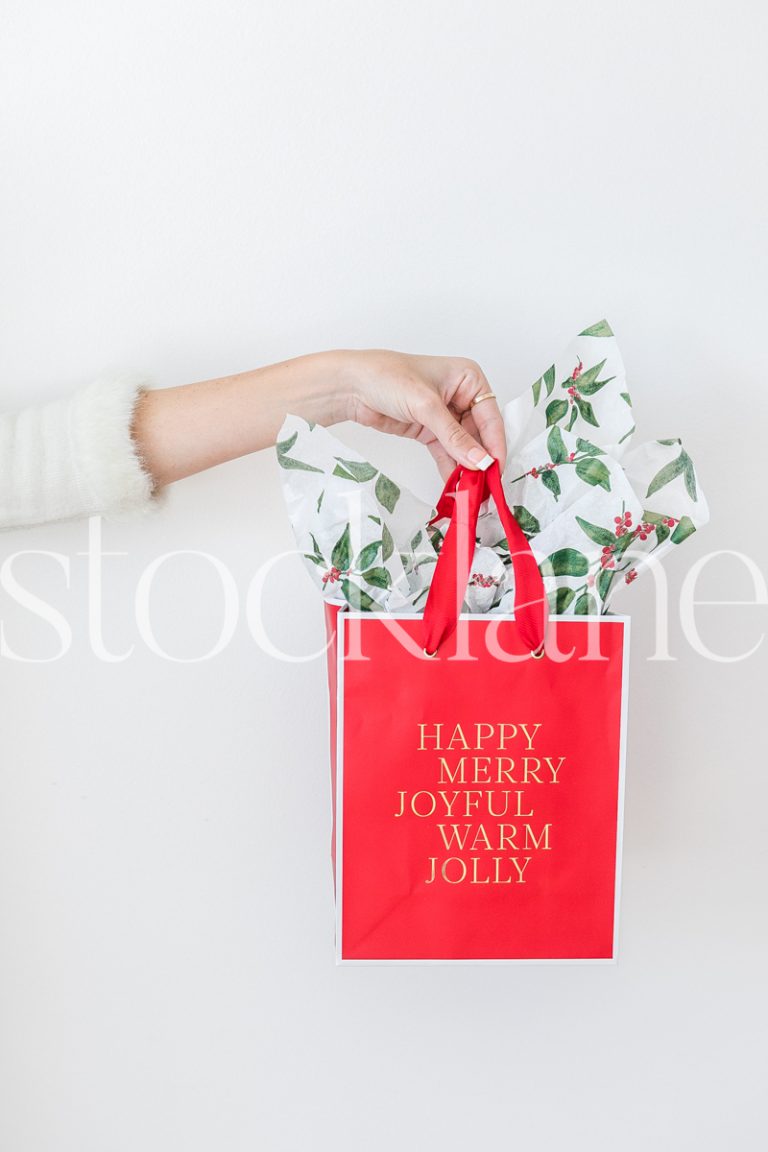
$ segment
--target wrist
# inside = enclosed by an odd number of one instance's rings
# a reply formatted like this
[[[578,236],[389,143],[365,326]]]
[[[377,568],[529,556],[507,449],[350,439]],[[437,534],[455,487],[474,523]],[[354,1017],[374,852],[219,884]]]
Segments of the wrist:
[[[312,361],[311,369],[308,374],[311,382],[308,397],[308,407],[314,408],[314,414],[309,418],[325,426],[353,419],[359,393],[360,369],[358,360],[359,354],[353,350],[335,349],[310,354],[308,358]]]

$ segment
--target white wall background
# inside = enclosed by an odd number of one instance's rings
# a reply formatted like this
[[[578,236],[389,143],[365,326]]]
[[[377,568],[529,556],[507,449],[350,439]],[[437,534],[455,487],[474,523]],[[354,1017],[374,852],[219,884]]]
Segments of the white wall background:
[[[18,578],[65,613],[75,629],[71,653],[49,664],[0,663],[0,1146],[4,1152],[412,1151],[476,1146],[638,1151],[758,1147],[765,1076],[765,648],[743,663],[711,663],[687,647],[673,611],[672,662],[652,663],[653,595],[641,582],[623,598],[635,621],[620,965],[614,968],[334,968],[324,665],[279,663],[258,651],[242,619],[233,643],[214,661],[183,665],[154,657],[138,639],[132,599],[141,569],[167,549],[203,549],[224,559],[243,593],[256,567],[291,541],[269,452],[178,485],[163,513],[146,525],[105,525],[105,632],[111,651],[136,650],[121,664],[98,661],[88,645],[84,522],[3,534],[0,553],[43,548],[71,556],[71,588],[49,557],[19,559]],[[526,387],[572,335],[606,314],[625,353],[642,438],[683,434],[710,500],[714,523],[667,563],[674,606],[688,566],[711,549],[741,549],[766,569],[765,515],[756,490],[764,456],[767,284],[765,6],[747,2],[335,2],[4,1],[0,10],[2,97],[0,358],[3,403],[12,406],[63,394],[107,367],[138,366],[164,385],[224,374],[325,346],[382,346],[476,357],[504,398]],[[187,557],[161,570],[152,607],[158,641],[179,657],[206,651],[220,630],[221,590],[211,570]],[[297,561],[269,585],[272,635],[292,653],[309,653],[323,644],[320,605]],[[724,654],[746,651],[764,631],[766,607],[701,607],[703,640]],[[438,487],[426,453],[351,427],[341,431],[426,496]],[[8,644],[34,657],[56,652],[53,632],[5,596],[0,609]],[[752,583],[739,561],[722,557],[704,571],[702,598],[751,599]]]

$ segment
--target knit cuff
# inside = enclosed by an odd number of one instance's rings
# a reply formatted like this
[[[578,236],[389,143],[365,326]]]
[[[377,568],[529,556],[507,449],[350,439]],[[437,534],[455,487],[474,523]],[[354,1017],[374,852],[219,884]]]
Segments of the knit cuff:
[[[70,400],[69,429],[76,480],[85,514],[102,514],[110,518],[123,519],[145,514],[163,502],[161,492],[157,491],[132,434],[132,428],[136,407],[142,393],[152,386],[151,381],[137,373],[123,373],[115,377],[103,377],[76,392]]]

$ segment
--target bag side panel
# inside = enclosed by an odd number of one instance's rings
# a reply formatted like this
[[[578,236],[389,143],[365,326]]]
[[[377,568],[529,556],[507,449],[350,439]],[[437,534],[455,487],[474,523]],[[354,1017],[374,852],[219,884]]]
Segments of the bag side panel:
[[[338,640],[338,613],[343,609],[336,605],[325,602],[324,609],[325,626],[328,643],[326,654],[329,700],[330,779],[331,783],[332,815],[331,854],[335,892],[336,888],[336,826],[337,746]]]

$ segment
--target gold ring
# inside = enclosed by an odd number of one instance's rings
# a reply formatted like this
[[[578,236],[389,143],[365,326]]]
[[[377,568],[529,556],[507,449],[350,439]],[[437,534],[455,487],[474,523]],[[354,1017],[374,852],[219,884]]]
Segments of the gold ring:
[[[540,659],[544,657],[545,653],[545,648],[543,643],[542,646],[536,651],[531,651],[531,657],[535,659]]]
[[[471,402],[471,408],[483,401],[491,398],[496,399],[495,394],[491,391],[482,393],[474,398]]]
[[[434,658],[437,654],[437,649],[433,652],[428,652],[426,648],[423,648],[423,652],[426,657],[430,658]]]

